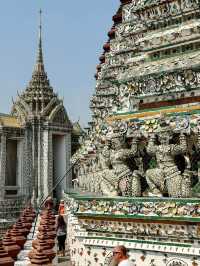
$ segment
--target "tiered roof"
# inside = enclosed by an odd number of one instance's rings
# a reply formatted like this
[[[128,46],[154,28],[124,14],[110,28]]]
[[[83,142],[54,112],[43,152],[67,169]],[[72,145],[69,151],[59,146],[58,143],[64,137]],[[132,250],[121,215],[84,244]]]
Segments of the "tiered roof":
[[[12,114],[16,115],[20,119],[21,123],[23,123],[28,120],[32,119],[36,117],[45,119],[52,122],[59,112],[60,117],[59,121],[64,123],[69,121],[67,114],[63,105],[63,101],[58,98],[50,84],[47,74],[45,71],[43,56],[42,43],[42,33],[41,14],[41,10],[40,12],[39,38],[38,46],[37,57],[33,72],[32,77],[25,91],[20,95],[18,93],[18,99],[14,102],[12,110]]]

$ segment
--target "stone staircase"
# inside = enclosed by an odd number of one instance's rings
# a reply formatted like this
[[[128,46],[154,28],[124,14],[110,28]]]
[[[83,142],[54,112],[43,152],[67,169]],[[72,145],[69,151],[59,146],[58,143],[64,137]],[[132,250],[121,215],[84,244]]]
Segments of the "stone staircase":
[[[68,246],[66,246],[66,253],[64,257],[58,256],[58,261],[57,265],[60,266],[72,266],[71,262],[70,261],[70,254]]]
[[[31,251],[32,247],[32,243],[33,239],[35,239],[38,232],[39,219],[38,218],[35,231],[33,236],[34,225],[35,227],[35,220],[32,224],[32,227],[28,236],[27,235],[27,240],[24,246],[24,250],[23,248],[19,254],[18,255],[16,263],[15,261],[15,266],[28,266],[26,265],[30,264],[30,259],[28,257],[28,253]]]
[[[38,217],[36,225],[36,228],[35,225],[35,220],[32,224],[32,227],[28,236],[27,235],[27,240],[24,246],[24,247],[18,255],[17,260],[14,265],[17,266],[27,266],[30,264],[30,260],[28,257],[28,253],[31,251],[32,247],[32,241],[37,238],[36,237],[38,233],[38,227],[40,223],[40,217]],[[52,262],[53,266],[72,266],[71,262],[70,261],[70,254],[69,247],[66,243],[66,251],[65,256],[59,256],[57,255]],[[57,249],[57,242],[54,249],[55,253]],[[35,231],[34,231],[34,227],[35,227]],[[34,232],[34,236],[33,234],[33,230]]]

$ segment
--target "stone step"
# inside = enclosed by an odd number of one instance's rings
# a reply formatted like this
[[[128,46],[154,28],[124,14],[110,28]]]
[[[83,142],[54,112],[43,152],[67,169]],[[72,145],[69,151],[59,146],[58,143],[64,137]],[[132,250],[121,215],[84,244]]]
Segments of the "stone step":
[[[58,257],[58,263],[66,262],[70,262],[70,257],[69,256],[65,256],[63,257]]]
[[[68,262],[61,262],[55,265],[58,266],[72,266],[72,265],[70,261],[66,261]]]
[[[24,246],[24,250],[31,250],[32,248],[32,240],[27,240]]]
[[[29,261],[28,254],[30,251],[31,250],[21,250],[17,257],[18,261],[22,261],[27,260]]]
[[[30,261],[16,261],[14,265],[15,266],[28,266],[30,263]]]

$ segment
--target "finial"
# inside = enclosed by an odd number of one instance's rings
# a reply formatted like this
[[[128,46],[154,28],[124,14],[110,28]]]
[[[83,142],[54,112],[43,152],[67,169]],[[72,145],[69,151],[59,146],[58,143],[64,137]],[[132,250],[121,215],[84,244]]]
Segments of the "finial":
[[[39,13],[39,40],[41,43],[42,36],[41,38],[42,32],[42,11],[40,8]]]
[[[42,11],[40,8],[39,13],[39,36],[38,51],[37,59],[35,69],[35,71],[44,72],[43,56],[42,47]]]

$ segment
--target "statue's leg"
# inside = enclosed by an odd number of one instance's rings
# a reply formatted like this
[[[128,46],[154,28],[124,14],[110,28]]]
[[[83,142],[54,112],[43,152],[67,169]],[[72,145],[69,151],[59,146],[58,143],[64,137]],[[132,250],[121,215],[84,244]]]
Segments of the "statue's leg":
[[[136,197],[141,196],[141,175],[136,171],[134,171],[131,179],[131,192],[132,196]]]
[[[191,179],[192,175],[191,171],[186,169],[183,174],[181,188],[182,193],[182,197],[187,198],[191,197],[192,195],[192,184]]]
[[[118,183],[115,177],[115,174],[114,176],[112,170],[109,170],[109,172],[105,171],[102,175],[101,188],[103,194],[109,196],[117,196],[118,194],[118,192],[116,188],[118,187]]]
[[[121,192],[122,196],[140,196],[141,194],[141,189],[140,176],[138,173],[138,171],[134,171],[132,174],[132,172],[128,170],[124,175],[119,177],[119,183],[118,188],[119,186],[119,191]]]
[[[174,197],[176,198],[178,197],[182,197],[182,180],[183,178],[180,172],[176,166],[172,166],[174,167],[169,167],[165,169],[165,173],[166,183],[167,190],[170,197]]]
[[[96,186],[95,188],[96,183],[94,175],[93,176],[91,179],[92,186],[91,187],[91,192],[96,192]]]
[[[103,194],[103,195],[108,196],[115,197],[113,196],[118,196],[118,193],[112,185],[108,182],[104,180],[102,180],[101,185],[101,190]]]
[[[162,170],[158,168],[153,168],[155,169],[150,169],[146,171],[146,180],[149,187],[149,191],[154,195],[162,196],[162,193],[164,189],[164,175]]]
[[[172,178],[168,178],[166,181],[167,191],[168,191],[168,195],[171,197],[177,198],[182,197],[182,188],[181,190],[182,176],[178,174],[176,176]]]
[[[100,188],[101,180],[101,175],[98,173],[96,176],[95,181],[94,179],[95,185],[95,192],[97,193],[101,193],[101,186]]]
[[[86,189],[86,183],[85,176],[82,176],[82,187],[85,192]]]
[[[88,191],[92,191],[90,190],[91,186],[91,185],[89,181],[88,175],[87,174],[86,183],[86,190]]]
[[[130,189],[130,182],[131,176],[127,175],[126,175],[122,177],[121,177],[119,181],[119,191],[120,191],[122,196],[131,196]]]

